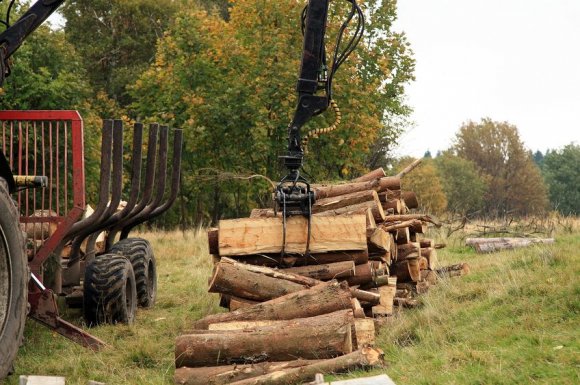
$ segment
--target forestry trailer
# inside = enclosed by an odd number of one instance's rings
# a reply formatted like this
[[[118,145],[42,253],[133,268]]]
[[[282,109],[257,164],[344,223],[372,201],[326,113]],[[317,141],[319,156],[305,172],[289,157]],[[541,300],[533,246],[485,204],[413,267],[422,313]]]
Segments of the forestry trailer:
[[[165,212],[175,200],[179,186],[182,142],[182,132],[152,123],[146,131],[142,124],[136,123],[131,132],[124,132],[122,120],[107,120],[103,122],[100,164],[99,201],[93,209],[85,201],[85,162],[83,142],[83,122],[77,111],[0,111],[0,274],[0,381],[11,371],[14,359],[21,343],[26,316],[87,347],[97,349],[105,343],[59,317],[56,296],[64,297],[70,307],[82,307],[87,325],[134,321],[136,306],[149,307],[154,304],[156,293],[156,263],[150,244],[146,239],[128,237],[130,229]],[[65,0],[38,0],[11,26],[9,17],[14,0],[9,3],[4,32],[0,34],[0,84],[10,72],[9,59],[27,37],[62,4]],[[124,135],[132,138],[130,176],[124,176]],[[123,180],[130,181],[126,201],[122,200]],[[142,153],[146,145],[146,158]]]

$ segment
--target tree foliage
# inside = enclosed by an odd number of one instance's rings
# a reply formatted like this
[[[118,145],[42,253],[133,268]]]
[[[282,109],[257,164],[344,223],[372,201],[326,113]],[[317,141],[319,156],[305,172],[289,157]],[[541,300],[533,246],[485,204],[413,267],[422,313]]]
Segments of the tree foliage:
[[[572,143],[559,150],[555,150],[546,154],[543,160],[543,167],[544,175],[549,187],[549,194],[551,203],[553,207],[563,214],[568,215],[572,214],[576,215],[580,214],[580,146]]]
[[[62,12],[66,20],[65,28],[68,39],[81,55],[84,68],[90,69],[87,74],[90,81],[96,90],[104,90],[108,96],[124,107],[130,102],[125,86],[133,83],[152,61],[155,54],[155,46],[157,39],[161,38],[165,29],[172,21],[172,16],[180,3],[170,0],[75,0],[65,2],[62,8]]]
[[[426,212],[440,214],[444,213],[447,208],[448,203],[438,169],[435,166],[433,159],[424,158],[421,164],[411,172],[403,177],[402,182],[402,189],[406,191],[412,191],[416,193],[420,205],[420,209]],[[394,166],[395,173],[399,172],[414,161],[415,159],[411,157],[401,157]]]
[[[132,107],[139,116],[156,116],[186,130],[186,166],[193,173],[186,176],[184,186],[185,195],[198,198],[189,201],[189,212],[211,212],[211,221],[223,215],[238,215],[255,205],[255,197],[269,189],[270,184],[242,182],[207,176],[208,171],[221,176],[225,170],[240,175],[260,174],[275,181],[283,174],[277,157],[285,153],[287,128],[296,103],[294,88],[298,73],[302,42],[300,31],[300,15],[304,2],[293,0],[267,2],[260,0],[238,0],[230,7],[228,21],[199,9],[183,9],[176,15],[174,23],[159,42],[154,64],[136,81],[131,94],[137,102]],[[414,63],[404,35],[392,32],[392,23],[395,18],[395,2],[368,1],[364,4],[370,20],[365,40],[337,73],[334,92],[342,111],[343,123],[333,134],[310,142],[306,170],[316,179],[348,178],[365,170],[374,144],[386,137],[397,137],[395,125],[389,123],[399,117],[404,118],[409,111],[402,100],[405,85],[412,79]],[[346,10],[343,3],[333,3],[329,23],[329,41],[334,41],[332,33],[343,20]],[[335,120],[331,112],[313,120],[306,129],[327,126]],[[386,148],[379,146],[378,152],[384,157]]]
[[[485,194],[487,187],[485,179],[478,174],[476,167],[473,162],[454,155],[450,152],[446,151],[435,159],[435,165],[438,171],[443,189],[447,200],[447,208],[449,212],[465,215],[470,215],[475,213],[483,208]]]
[[[488,181],[486,197],[484,207],[487,213],[505,214],[509,213],[520,214],[528,214],[542,212],[547,206],[547,192],[539,170],[521,141],[516,127],[506,122],[496,122],[487,118],[478,123],[470,122],[463,125],[457,134],[453,148],[459,157],[469,160],[475,164],[481,176]]]

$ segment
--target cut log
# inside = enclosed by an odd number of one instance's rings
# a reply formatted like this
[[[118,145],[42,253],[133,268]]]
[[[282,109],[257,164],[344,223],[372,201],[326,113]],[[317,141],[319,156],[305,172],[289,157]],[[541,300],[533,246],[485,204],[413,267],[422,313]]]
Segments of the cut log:
[[[428,269],[433,270],[435,270],[436,267],[438,262],[438,258],[436,249],[432,247],[427,247],[429,248],[421,248],[420,253],[421,251],[421,256],[427,258],[428,262]]]
[[[333,263],[347,261],[351,261],[355,263],[355,265],[366,263],[369,259],[368,250],[354,250],[352,251],[343,251],[328,253],[312,254],[308,256],[303,256],[297,257],[294,261],[294,266],[316,265]]]
[[[298,275],[278,270],[271,269],[267,267],[257,266],[240,263],[228,258],[222,258],[214,270],[214,274],[210,283],[208,291],[215,293],[227,294],[256,301],[263,301],[275,298],[316,285],[319,281]]]
[[[536,238],[468,238],[465,244],[473,246],[478,253],[488,253],[510,249],[527,247],[531,245],[540,243],[545,244],[555,243],[553,238],[542,239]]]
[[[260,303],[259,302],[233,296],[227,296],[229,297],[229,301],[228,305],[230,311],[234,311],[243,308],[255,305],[255,304]]]
[[[405,259],[418,258],[421,252],[420,243],[416,242],[409,242],[411,243],[399,244],[397,245],[398,261],[401,261]]]
[[[401,194],[401,198],[404,202],[406,206],[410,209],[418,208],[419,206],[417,196],[414,192],[410,191],[402,191]]]
[[[251,211],[250,218],[272,218],[277,216],[281,216],[281,213],[278,213],[278,215],[275,215],[273,209],[269,209],[265,208],[263,209],[254,209]]]
[[[314,265],[310,265],[285,269],[283,271],[312,278],[318,280],[328,280],[338,278],[345,278],[353,276],[355,273],[355,264],[351,261],[346,261],[342,262],[338,262],[329,264]]]
[[[379,180],[372,180],[370,181],[354,183],[337,184],[327,185],[317,185],[315,184],[311,185],[312,190],[315,192],[317,200],[334,197],[338,196],[361,191],[374,190],[379,190]]]
[[[363,191],[357,192],[329,198],[320,199],[313,205],[312,210],[313,213],[319,213],[332,210],[336,210],[342,208],[359,204],[366,202],[373,201],[378,201],[378,196],[376,190],[367,190]]]
[[[354,276],[347,278],[346,280],[350,286],[361,285],[372,281],[374,276],[374,272],[371,263],[367,262],[366,264],[356,265],[355,268],[355,272]]]
[[[386,252],[391,250],[391,246],[392,238],[388,232],[381,228],[375,228],[372,232],[367,241],[368,243],[368,248],[369,252]]]
[[[391,276],[387,274],[383,275],[381,275],[373,277],[372,281],[367,283],[360,286],[361,289],[366,290],[371,290],[382,286],[389,285],[396,285],[397,280],[397,276]]]
[[[470,271],[469,265],[466,263],[458,263],[460,264],[455,264],[447,266],[442,267],[435,270],[435,271],[439,277],[449,277],[467,275]]]
[[[358,299],[359,301],[367,303],[374,305],[378,304],[380,300],[380,294],[372,292],[351,287],[350,289],[352,296]]]
[[[235,381],[239,381],[245,379],[255,377],[269,373],[287,369],[300,367],[313,364],[322,360],[292,360],[294,361],[276,362],[266,362],[243,365],[233,365],[209,367],[190,368],[184,367],[175,369],[174,379],[174,383],[180,385],[225,385]]]
[[[374,321],[369,318],[356,318],[354,321],[353,345],[353,349],[360,349],[368,345],[375,345],[375,328]]]
[[[197,321],[193,324],[195,329],[206,329],[209,324],[234,321],[255,320],[286,320],[296,318],[300,318],[311,317],[336,311],[350,308],[352,295],[346,282],[337,283],[334,279],[333,281],[325,282],[311,288],[293,293],[268,301],[234,311],[234,312],[209,315],[204,318]]]
[[[398,282],[417,282],[421,279],[420,275],[419,262],[417,259],[410,259],[395,263],[391,267],[391,274],[397,277]]]
[[[413,235],[418,234],[423,234],[427,232],[428,228],[428,227],[427,223],[422,221],[416,220],[410,227],[410,231]]]
[[[434,271],[430,270],[421,270],[421,281],[423,281],[427,282],[431,285],[433,285],[437,283],[437,275]]]
[[[373,316],[387,316],[393,314],[393,299],[396,293],[396,285],[391,286],[382,286],[378,288],[380,296],[380,303],[372,308],[372,312]]]
[[[431,223],[440,228],[441,224],[436,218],[426,214],[405,214],[403,215],[397,215],[389,216],[385,218],[385,222],[399,222],[413,220],[419,220]]]
[[[220,331],[213,333],[204,331],[199,334],[182,335],[176,339],[175,356],[176,367],[193,367],[266,361],[280,361],[291,360],[297,357],[308,359],[330,358],[352,352],[352,340],[351,329],[355,323],[352,311],[348,310],[308,318],[279,321],[273,326],[267,326],[228,332]]]
[[[380,193],[392,191],[401,190],[401,182],[400,178],[390,176],[392,177],[385,177],[378,180],[379,183],[378,190],[376,190]]]
[[[232,383],[229,385],[281,385],[296,384],[311,380],[316,373],[337,373],[361,367],[376,366],[382,366],[384,363],[383,358],[384,352],[377,348],[365,347],[352,353],[341,356],[298,368],[282,370],[261,376]]]
[[[418,307],[420,303],[417,299],[411,298],[403,298],[395,297],[394,300],[394,305],[401,307],[408,308],[414,308]]]
[[[386,222],[380,226],[382,227],[381,228],[386,231],[394,231],[402,228],[414,226],[423,224],[420,220],[407,220],[409,221],[395,222]]]
[[[305,254],[308,235],[308,220],[301,216],[294,216],[286,219],[285,244],[284,239],[283,220],[279,218],[246,218],[230,220],[223,220],[219,222],[219,252],[221,256],[258,254],[263,253],[278,253],[283,252]],[[347,250],[366,250],[366,220],[365,215],[327,217],[311,216],[310,253],[317,253]]]
[[[392,199],[390,200],[385,201],[387,202],[382,202],[382,206],[384,210],[387,210],[392,209],[394,214],[401,214],[403,211],[403,205],[400,199]]]
[[[357,178],[352,180],[351,182],[355,183],[371,181],[385,177],[386,177],[386,173],[382,167],[374,170]]]
[[[360,303],[357,298],[352,298],[351,301],[351,306],[353,310],[353,314],[355,318],[359,319],[360,318],[365,318],[365,314],[363,309]]]
[[[399,244],[405,244],[410,242],[410,234],[409,229],[408,227],[404,227],[402,228],[398,228],[396,231],[396,243]]]
[[[427,258],[423,257],[419,257],[418,259],[419,265],[419,269],[421,270],[425,270],[429,268],[429,263]]]
[[[376,221],[374,218],[373,212],[372,209],[367,209],[366,213],[367,227],[367,233],[369,229],[376,229],[377,227]]]
[[[314,214],[314,217],[325,217],[329,216],[350,215],[362,214],[366,215],[369,209],[371,209],[375,221],[383,221],[385,217],[385,214],[381,204],[378,199],[361,203],[332,210],[329,210]]]
[[[422,162],[422,158],[421,158],[414,161],[409,165],[406,167],[396,175],[397,177],[401,178],[413,170]]]
[[[420,243],[420,247],[423,249],[429,248],[433,248],[435,245],[435,244],[434,240],[425,238],[419,241]]]
[[[219,230],[216,228],[211,228],[207,230],[208,242],[208,249],[210,254],[218,256],[219,254]]]

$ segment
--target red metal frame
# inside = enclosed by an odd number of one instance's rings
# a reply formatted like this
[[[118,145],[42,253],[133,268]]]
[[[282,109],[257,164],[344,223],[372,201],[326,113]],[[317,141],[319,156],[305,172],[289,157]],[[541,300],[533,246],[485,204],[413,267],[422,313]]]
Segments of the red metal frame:
[[[15,172],[22,175],[46,173],[49,178],[49,186],[46,192],[37,193],[26,191],[18,194],[18,202],[22,214],[21,223],[28,224],[52,222],[58,224],[56,231],[40,246],[29,263],[32,272],[42,280],[41,269],[42,265],[52,252],[54,252],[73,224],[80,219],[86,207],[85,191],[83,122],[79,112],[70,110],[57,111],[47,110],[38,110],[34,111],[0,111],[0,122],[2,129],[2,148],[7,155],[10,165]],[[30,214],[40,208],[44,212],[49,212],[48,216],[35,217]],[[69,184],[72,184],[72,201],[68,197]],[[18,138],[17,144],[14,137],[17,131]],[[72,160],[68,158],[70,147]],[[48,154],[48,159],[43,158]],[[53,210],[56,215],[52,215]]]
[[[25,228],[30,224],[57,223],[57,229],[42,244],[29,261],[30,271],[40,282],[29,281],[28,301],[30,305],[30,317],[68,338],[95,351],[104,346],[104,342],[59,317],[58,309],[53,292],[42,285],[42,264],[57,248],[75,222],[80,219],[86,208],[85,191],[83,121],[78,112],[68,110],[58,111],[38,110],[36,111],[0,111],[0,123],[2,131],[2,150],[8,157],[10,167],[20,175],[36,174],[48,177],[48,188],[40,191],[27,190],[18,193],[18,204],[21,215],[20,221],[25,224]],[[31,215],[40,208],[42,214],[40,217]],[[72,184],[72,200],[69,199],[69,188]],[[69,166],[69,147],[72,159]]]

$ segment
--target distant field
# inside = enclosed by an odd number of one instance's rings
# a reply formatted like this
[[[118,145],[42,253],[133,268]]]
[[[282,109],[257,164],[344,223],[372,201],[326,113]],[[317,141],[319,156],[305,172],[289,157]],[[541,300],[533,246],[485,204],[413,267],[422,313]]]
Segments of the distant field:
[[[472,273],[465,277],[443,281],[423,297],[424,306],[416,310],[406,310],[391,319],[382,330],[378,340],[386,355],[388,366],[384,371],[400,384],[580,384],[580,228],[573,225],[556,228],[557,244],[486,255],[477,255],[461,245],[461,232],[445,240],[450,246],[439,254],[442,265],[462,261],[470,263]],[[19,374],[63,375],[67,377],[67,384],[86,384],[89,379],[110,384],[172,384],[174,339],[191,325],[192,321],[206,314],[219,311],[216,296],[207,294],[207,280],[211,271],[211,260],[207,252],[204,231],[189,231],[184,234],[180,232],[139,234],[152,242],[158,261],[158,299],[155,309],[138,311],[136,324],[129,326],[106,326],[90,329],[93,333],[111,346],[98,353],[90,352],[30,321],[26,329],[26,340],[16,363],[16,374],[8,380],[7,384],[17,384]],[[80,313],[71,311],[65,317],[78,324],[82,323]],[[357,376],[358,372],[343,377]]]

